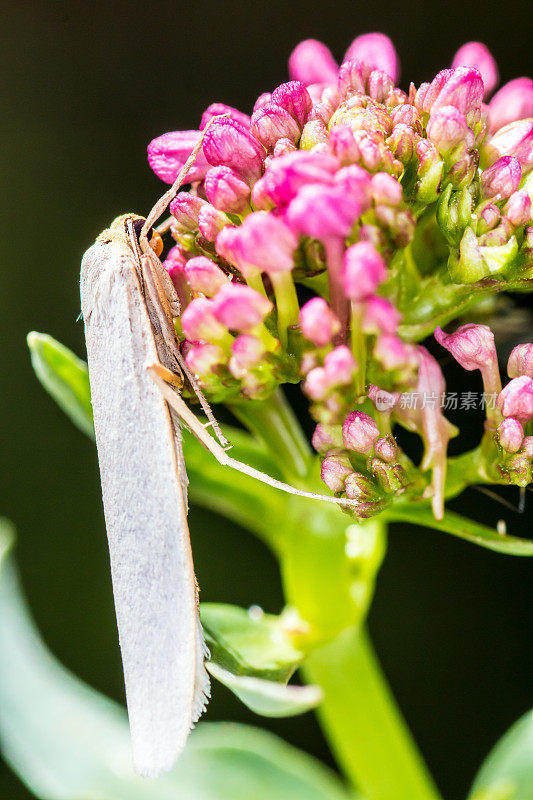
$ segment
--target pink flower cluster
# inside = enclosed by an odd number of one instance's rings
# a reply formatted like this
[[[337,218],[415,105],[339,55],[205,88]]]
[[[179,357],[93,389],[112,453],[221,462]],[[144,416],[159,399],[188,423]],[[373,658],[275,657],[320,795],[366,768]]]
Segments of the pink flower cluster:
[[[368,454],[353,444],[347,420],[361,419],[354,409],[379,387],[394,397],[410,387],[437,392],[444,386],[441,370],[426,350],[405,342],[401,335],[402,314],[423,281],[410,252],[421,218],[439,226],[450,247],[448,264],[452,279],[463,283],[533,264],[533,229],[530,225],[533,184],[528,178],[533,162],[533,82],[523,77],[506,85],[485,104],[498,82],[497,66],[485,46],[472,41],[458,51],[450,68],[408,93],[397,87],[400,63],[392,42],[381,33],[357,36],[339,67],[326,45],[311,39],[298,44],[289,60],[290,81],[259,97],[250,115],[221,103],[213,103],[204,113],[197,130],[169,132],[149,143],[148,159],[156,175],[171,184],[202,136],[202,147],[187,177],[191,189],[179,193],[171,204],[173,246],[164,263],[181,300],[180,333],[186,362],[211,400],[268,397],[279,383],[301,381],[316,422],[338,432],[336,445],[325,449],[323,477],[330,488],[349,497],[370,490],[361,478],[348,478],[359,473],[374,486],[369,508],[378,508],[392,492],[403,491],[405,472],[401,455],[388,430],[380,426]],[[387,420],[418,431],[426,450],[420,468],[433,474],[429,490],[437,517],[442,515],[447,441],[454,432],[439,408],[409,416],[393,402]],[[455,348],[470,365],[476,336],[471,330]],[[481,359],[479,366],[486,384],[495,384],[494,360]],[[520,414],[503,412],[510,404],[505,388],[499,414],[523,424]],[[452,338],[441,332],[439,341],[452,350]],[[365,470],[355,463],[364,454]],[[394,448],[394,458],[380,454]]]

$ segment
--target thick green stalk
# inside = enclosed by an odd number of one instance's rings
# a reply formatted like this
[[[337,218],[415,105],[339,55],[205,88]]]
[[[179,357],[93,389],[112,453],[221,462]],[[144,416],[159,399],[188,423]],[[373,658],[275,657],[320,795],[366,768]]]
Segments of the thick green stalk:
[[[229,405],[230,409],[236,418],[244,424],[246,428],[263,440],[273,455],[285,475],[301,478],[307,477],[310,468],[311,460],[311,453],[309,445],[297,420],[281,389],[278,389],[271,397],[264,401],[245,401]]]
[[[365,631],[361,627],[346,630],[332,642],[312,651],[305,663],[303,671],[308,682],[320,685],[324,693],[324,699],[318,710],[319,718],[334,755],[346,775],[368,800],[438,800],[439,795],[394,700]]]

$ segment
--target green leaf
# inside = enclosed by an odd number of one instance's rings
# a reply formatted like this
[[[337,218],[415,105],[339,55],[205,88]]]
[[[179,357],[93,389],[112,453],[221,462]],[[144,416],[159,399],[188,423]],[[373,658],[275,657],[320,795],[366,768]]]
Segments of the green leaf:
[[[70,350],[48,335],[35,332],[30,332],[27,337],[27,341],[30,351],[32,364],[39,381],[60,407],[80,430],[94,439],[93,420],[88,372],[86,363],[81,360]]]
[[[236,675],[221,667],[213,662],[207,662],[206,666],[211,675],[221,682],[229,689],[249,708],[256,713],[268,717],[281,717],[292,716],[303,713],[317,706],[322,701],[322,692],[318,686],[306,686],[288,685],[245,675]]]
[[[9,553],[13,537],[12,528],[4,524],[0,529],[0,743],[4,757],[36,797],[49,800],[186,800],[321,800],[348,800],[349,796],[336,776],[314,759],[290,746],[272,734],[247,726],[229,723],[202,723],[192,733],[186,748],[172,773],[155,780],[142,779],[133,774],[127,718],[123,709],[76,678],[58,663],[47,650],[34,626],[21,593],[15,568]]]
[[[256,677],[271,681],[286,682],[303,659],[303,653],[294,647],[284,625],[282,617],[262,613],[259,609],[256,613],[231,605],[210,603],[202,603],[200,607],[201,619],[207,643],[211,653],[211,660],[221,667],[236,675],[244,675]]]
[[[489,754],[482,766],[474,782],[471,796],[471,800],[533,800],[533,709],[519,719],[504,735]]]
[[[388,521],[410,522],[422,526],[449,533],[472,543],[494,551],[509,555],[526,556],[533,556],[533,540],[528,540],[501,533],[494,529],[461,516],[451,511],[446,511],[444,518],[440,520],[436,520],[429,507],[411,503],[410,505],[397,503],[386,514]]]

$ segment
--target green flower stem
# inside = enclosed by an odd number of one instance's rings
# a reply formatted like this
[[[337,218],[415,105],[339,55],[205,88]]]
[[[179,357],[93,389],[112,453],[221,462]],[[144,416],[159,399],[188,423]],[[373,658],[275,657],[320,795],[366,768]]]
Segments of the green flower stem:
[[[320,720],[333,751],[350,781],[363,792],[366,800],[438,800],[439,796],[397,707],[361,624],[373,594],[374,580],[384,552],[384,530],[376,521],[358,525],[327,504],[314,503],[293,497],[288,499],[286,525],[279,542],[280,567],[287,601],[309,625],[309,634],[304,644],[308,652],[303,669],[306,680],[323,688],[324,699],[319,711]],[[310,468],[314,463],[302,430],[280,391],[274,398],[263,403],[247,403],[232,407],[233,412],[253,432],[264,440],[288,473],[302,477],[307,473],[307,487],[316,490],[316,476]]]
[[[294,414],[281,389],[277,389],[271,397],[264,401],[245,401],[228,405],[230,410],[239,421],[251,432],[262,440],[274,456],[283,474],[288,477],[304,478],[308,475],[312,462],[312,456],[310,447],[300,426]]]
[[[313,651],[305,662],[303,672],[308,681],[321,686],[325,698],[318,710],[319,717],[334,754],[347,776],[368,800],[438,800],[439,795],[393,698],[364,629],[352,628],[346,630],[334,641]]]

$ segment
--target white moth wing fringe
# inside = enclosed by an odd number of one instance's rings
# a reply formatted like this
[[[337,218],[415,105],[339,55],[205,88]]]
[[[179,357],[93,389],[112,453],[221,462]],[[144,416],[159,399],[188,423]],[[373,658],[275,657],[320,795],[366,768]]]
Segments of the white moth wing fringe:
[[[81,271],[81,299],[85,326],[92,399],[115,603],[124,673],[134,764],[138,772],[149,777],[170,769],[184,746],[190,729],[206,705],[210,683],[204,665],[204,644],[198,613],[197,589],[190,546],[184,490],[186,478],[179,462],[180,431],[172,424],[169,409],[144,366],[159,359],[131,251],[121,230],[107,230],[85,254]]]

